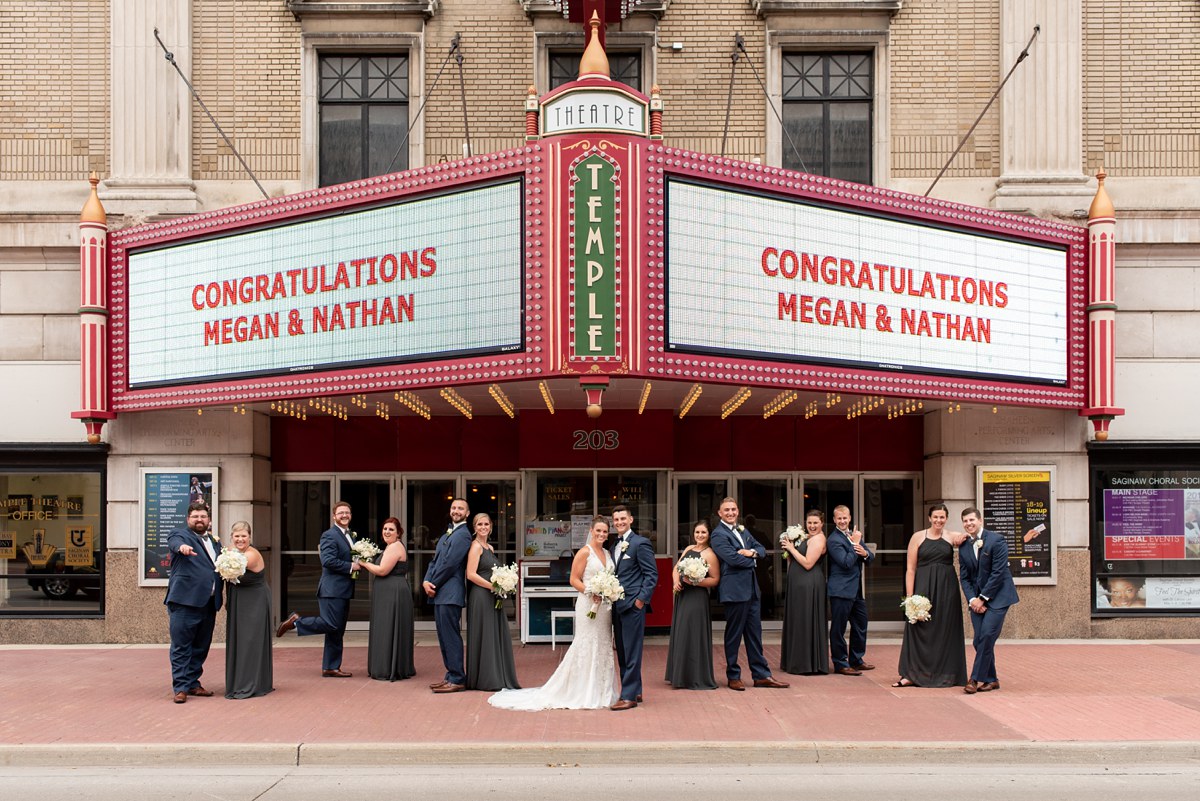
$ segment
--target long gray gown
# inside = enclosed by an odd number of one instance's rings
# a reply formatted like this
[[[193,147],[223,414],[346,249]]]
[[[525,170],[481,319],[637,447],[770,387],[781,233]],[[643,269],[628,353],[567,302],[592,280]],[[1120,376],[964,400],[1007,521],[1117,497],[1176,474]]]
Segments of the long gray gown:
[[[792,560],[787,561],[787,589],[781,643],[781,655],[780,668],[787,673],[804,675],[827,674],[829,670],[828,602],[824,569],[824,555],[808,570]],[[798,548],[801,554],[807,556],[808,541],[804,540]]]
[[[466,688],[471,689],[495,691],[506,689],[520,689],[517,680],[510,633],[504,608],[496,608],[497,596],[489,590],[468,581],[466,677]],[[490,581],[492,570],[497,564],[494,553],[486,548],[481,552],[477,571],[480,576]]]
[[[273,691],[271,603],[270,588],[265,583],[265,571],[245,572],[237,584],[227,583],[226,698],[242,699],[265,695]]]
[[[922,687],[951,687],[964,685],[967,680],[962,609],[960,590],[953,563],[953,546],[943,538],[933,539],[926,538],[919,546],[914,592],[929,599],[931,603],[930,620],[913,624],[905,623],[898,669],[900,676]]]
[[[674,599],[674,610],[664,678],[675,688],[701,690],[717,688],[713,671],[713,648],[709,589],[684,583]],[[682,559],[702,559],[702,553],[693,550],[684,555]]]
[[[399,560],[388,575],[374,577],[371,590],[371,608],[368,644],[368,674],[373,680],[392,681],[407,679],[415,674],[414,655],[414,610],[412,593],[407,578],[407,562]]]

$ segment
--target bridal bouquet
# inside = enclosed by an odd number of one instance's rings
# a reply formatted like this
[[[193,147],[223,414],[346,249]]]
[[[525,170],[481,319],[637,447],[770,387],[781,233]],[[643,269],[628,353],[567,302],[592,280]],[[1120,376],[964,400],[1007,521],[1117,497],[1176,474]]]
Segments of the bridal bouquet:
[[[913,594],[903,599],[901,605],[909,623],[913,624],[920,622],[931,620],[931,603],[928,598],[917,594]]]
[[[708,576],[709,569],[706,560],[702,558],[698,559],[692,558],[680,560],[677,568],[682,578],[689,583],[694,585],[698,583]]]
[[[497,597],[495,604],[496,609],[502,608],[503,600],[514,593],[518,584],[518,573],[516,564],[496,565],[493,569],[491,575],[491,590]]]
[[[359,562],[367,562],[371,560],[382,552],[370,539],[362,539],[360,540],[355,540],[351,548],[353,554]],[[351,579],[357,579],[359,571],[356,570],[351,573]]]
[[[808,538],[808,533],[804,526],[797,524],[787,527],[780,537],[781,544],[785,540],[789,541],[796,547]],[[782,555],[784,560],[789,559],[789,554],[785,549]]]
[[[240,577],[244,575],[247,567],[247,557],[238,550],[230,548],[223,548],[215,561],[215,571],[226,581],[238,585]]]
[[[610,604],[614,601],[624,599],[624,589],[620,584],[615,572],[609,568],[596,572],[585,584],[585,593],[594,596],[600,596],[603,603]],[[590,619],[595,619],[599,608],[599,602],[593,604],[586,616]]]

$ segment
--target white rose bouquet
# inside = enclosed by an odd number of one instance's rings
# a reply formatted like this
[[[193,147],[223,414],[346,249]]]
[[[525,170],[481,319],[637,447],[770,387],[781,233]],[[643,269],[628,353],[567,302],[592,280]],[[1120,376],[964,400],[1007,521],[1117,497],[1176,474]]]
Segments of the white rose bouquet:
[[[780,537],[781,545],[785,540],[792,543],[793,547],[797,547],[809,537],[808,533],[804,526],[797,524],[787,527]],[[782,555],[784,560],[789,559],[789,554],[785,549]]]
[[[496,609],[502,608],[503,600],[515,593],[518,583],[518,573],[516,564],[496,565],[493,569],[491,575],[491,590],[497,597],[495,604]]]
[[[927,621],[931,619],[931,603],[928,598],[917,594],[913,594],[903,599],[901,604],[907,619],[910,624]]]
[[[594,574],[585,584],[585,593],[592,596],[599,596],[603,603],[610,604],[614,601],[624,599],[624,589],[620,584],[615,572],[611,569],[604,569]],[[590,619],[595,619],[599,606],[599,602],[593,604],[586,616]]]
[[[355,539],[351,548],[353,554],[359,562],[368,562],[381,553],[381,549],[370,539]],[[351,573],[351,579],[357,579],[359,571],[356,570]]]
[[[708,576],[709,568],[705,559],[687,558],[689,559],[681,559],[678,564],[677,569],[684,581],[693,585],[697,584]]]
[[[233,584],[238,584],[240,578],[246,572],[248,560],[244,554],[234,548],[223,548],[215,561],[215,570],[223,580]]]

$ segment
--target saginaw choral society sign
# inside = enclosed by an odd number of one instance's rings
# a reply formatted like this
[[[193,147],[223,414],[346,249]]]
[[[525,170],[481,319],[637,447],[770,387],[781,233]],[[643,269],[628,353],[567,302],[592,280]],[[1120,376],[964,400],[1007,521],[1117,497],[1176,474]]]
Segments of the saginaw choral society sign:
[[[1068,377],[1067,248],[1001,238],[753,194],[676,180],[668,180],[667,225],[667,346],[669,350],[928,373],[1065,385]]]
[[[522,184],[519,180],[131,254],[129,258],[129,386],[145,387],[212,379],[299,372],[323,368],[515,351],[523,348]]]

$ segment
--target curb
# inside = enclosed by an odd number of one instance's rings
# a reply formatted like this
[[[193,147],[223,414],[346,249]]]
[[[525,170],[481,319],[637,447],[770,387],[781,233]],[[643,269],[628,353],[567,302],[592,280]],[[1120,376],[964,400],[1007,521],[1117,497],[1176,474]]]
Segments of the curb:
[[[1078,742],[1015,741],[934,743],[887,742],[867,743],[823,742],[713,744],[709,742],[672,741],[644,743],[451,743],[420,745],[381,743],[62,744],[0,745],[0,767],[99,767],[210,766],[215,762],[226,766],[271,767],[379,766],[375,761],[356,762],[356,757],[388,751],[393,766],[458,765],[468,758],[472,764],[513,765],[539,765],[548,767],[635,766],[659,766],[664,764],[823,765],[834,767],[857,765],[913,765],[936,756],[939,760],[967,757],[998,765],[1161,765],[1200,762],[1200,741]]]

